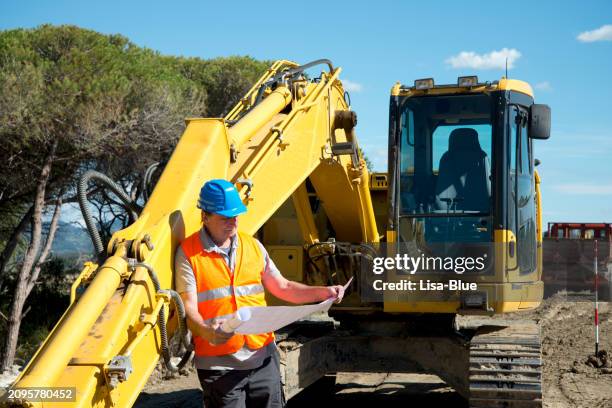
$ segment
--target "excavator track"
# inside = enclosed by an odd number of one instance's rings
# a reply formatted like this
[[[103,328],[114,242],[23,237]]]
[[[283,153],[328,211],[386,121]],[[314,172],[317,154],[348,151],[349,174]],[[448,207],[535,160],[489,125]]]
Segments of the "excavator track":
[[[479,328],[470,343],[469,368],[469,406],[475,408],[483,407],[492,408],[496,407],[513,408],[542,408],[542,364],[540,334],[539,327],[533,322],[522,322],[507,327],[485,326]]]

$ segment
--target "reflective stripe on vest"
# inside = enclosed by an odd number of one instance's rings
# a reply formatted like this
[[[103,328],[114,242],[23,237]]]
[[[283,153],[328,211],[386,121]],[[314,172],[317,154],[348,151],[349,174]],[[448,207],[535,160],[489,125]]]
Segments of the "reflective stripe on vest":
[[[261,281],[264,265],[264,259],[257,241],[249,235],[237,233],[238,245],[236,249],[236,263],[233,275],[227,264],[221,255],[215,252],[208,252],[203,249],[200,237],[200,230],[185,239],[181,245],[184,252],[191,265],[195,275],[197,290],[198,311],[206,323],[211,323],[218,319],[224,319],[233,314],[238,308],[246,306],[266,306],[264,288]],[[213,356],[231,354],[237,351],[246,344],[252,350],[262,348],[274,340],[273,332],[256,335],[243,335],[237,334],[231,337],[226,343],[215,346],[202,338],[194,335],[195,353],[199,356]]]
[[[213,289],[208,290],[203,292],[199,292],[197,295],[198,302],[205,302],[203,301],[218,299],[234,295],[239,296],[243,296],[247,295],[260,293],[264,293],[264,289],[263,285],[259,284],[249,284],[251,285],[237,286],[238,287],[229,286]]]

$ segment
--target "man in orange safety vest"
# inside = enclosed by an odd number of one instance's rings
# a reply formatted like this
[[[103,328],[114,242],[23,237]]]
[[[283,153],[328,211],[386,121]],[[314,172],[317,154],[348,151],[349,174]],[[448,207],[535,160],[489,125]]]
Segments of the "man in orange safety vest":
[[[279,299],[292,303],[311,303],[333,298],[340,302],[344,294],[343,286],[310,286],[285,279],[276,267],[261,243],[251,236],[237,231],[238,221],[237,216],[247,211],[234,185],[222,178],[206,182],[200,192],[198,206],[202,211],[202,229],[186,238],[178,248],[175,259],[175,285],[185,304],[188,326],[194,335],[195,353],[195,363],[202,388],[206,408],[227,407],[284,407],[284,400],[280,378],[279,357],[272,332],[250,335],[227,333],[220,326],[242,306],[266,306],[264,288]]]

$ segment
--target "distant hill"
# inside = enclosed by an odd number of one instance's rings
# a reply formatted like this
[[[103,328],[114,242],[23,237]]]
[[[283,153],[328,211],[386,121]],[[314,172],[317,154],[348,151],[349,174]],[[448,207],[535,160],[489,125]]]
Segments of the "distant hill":
[[[52,247],[52,251],[56,256],[65,258],[72,257],[77,257],[83,255],[93,254],[93,246],[87,230],[81,226],[60,221]]]

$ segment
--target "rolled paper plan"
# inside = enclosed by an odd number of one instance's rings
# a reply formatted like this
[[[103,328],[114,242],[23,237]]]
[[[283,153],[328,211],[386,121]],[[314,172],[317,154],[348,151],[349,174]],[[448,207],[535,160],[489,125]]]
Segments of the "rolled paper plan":
[[[227,333],[231,333],[235,331],[242,323],[249,320],[251,316],[251,311],[247,308],[241,308],[232,315],[232,317],[224,321],[221,326],[221,330]]]

